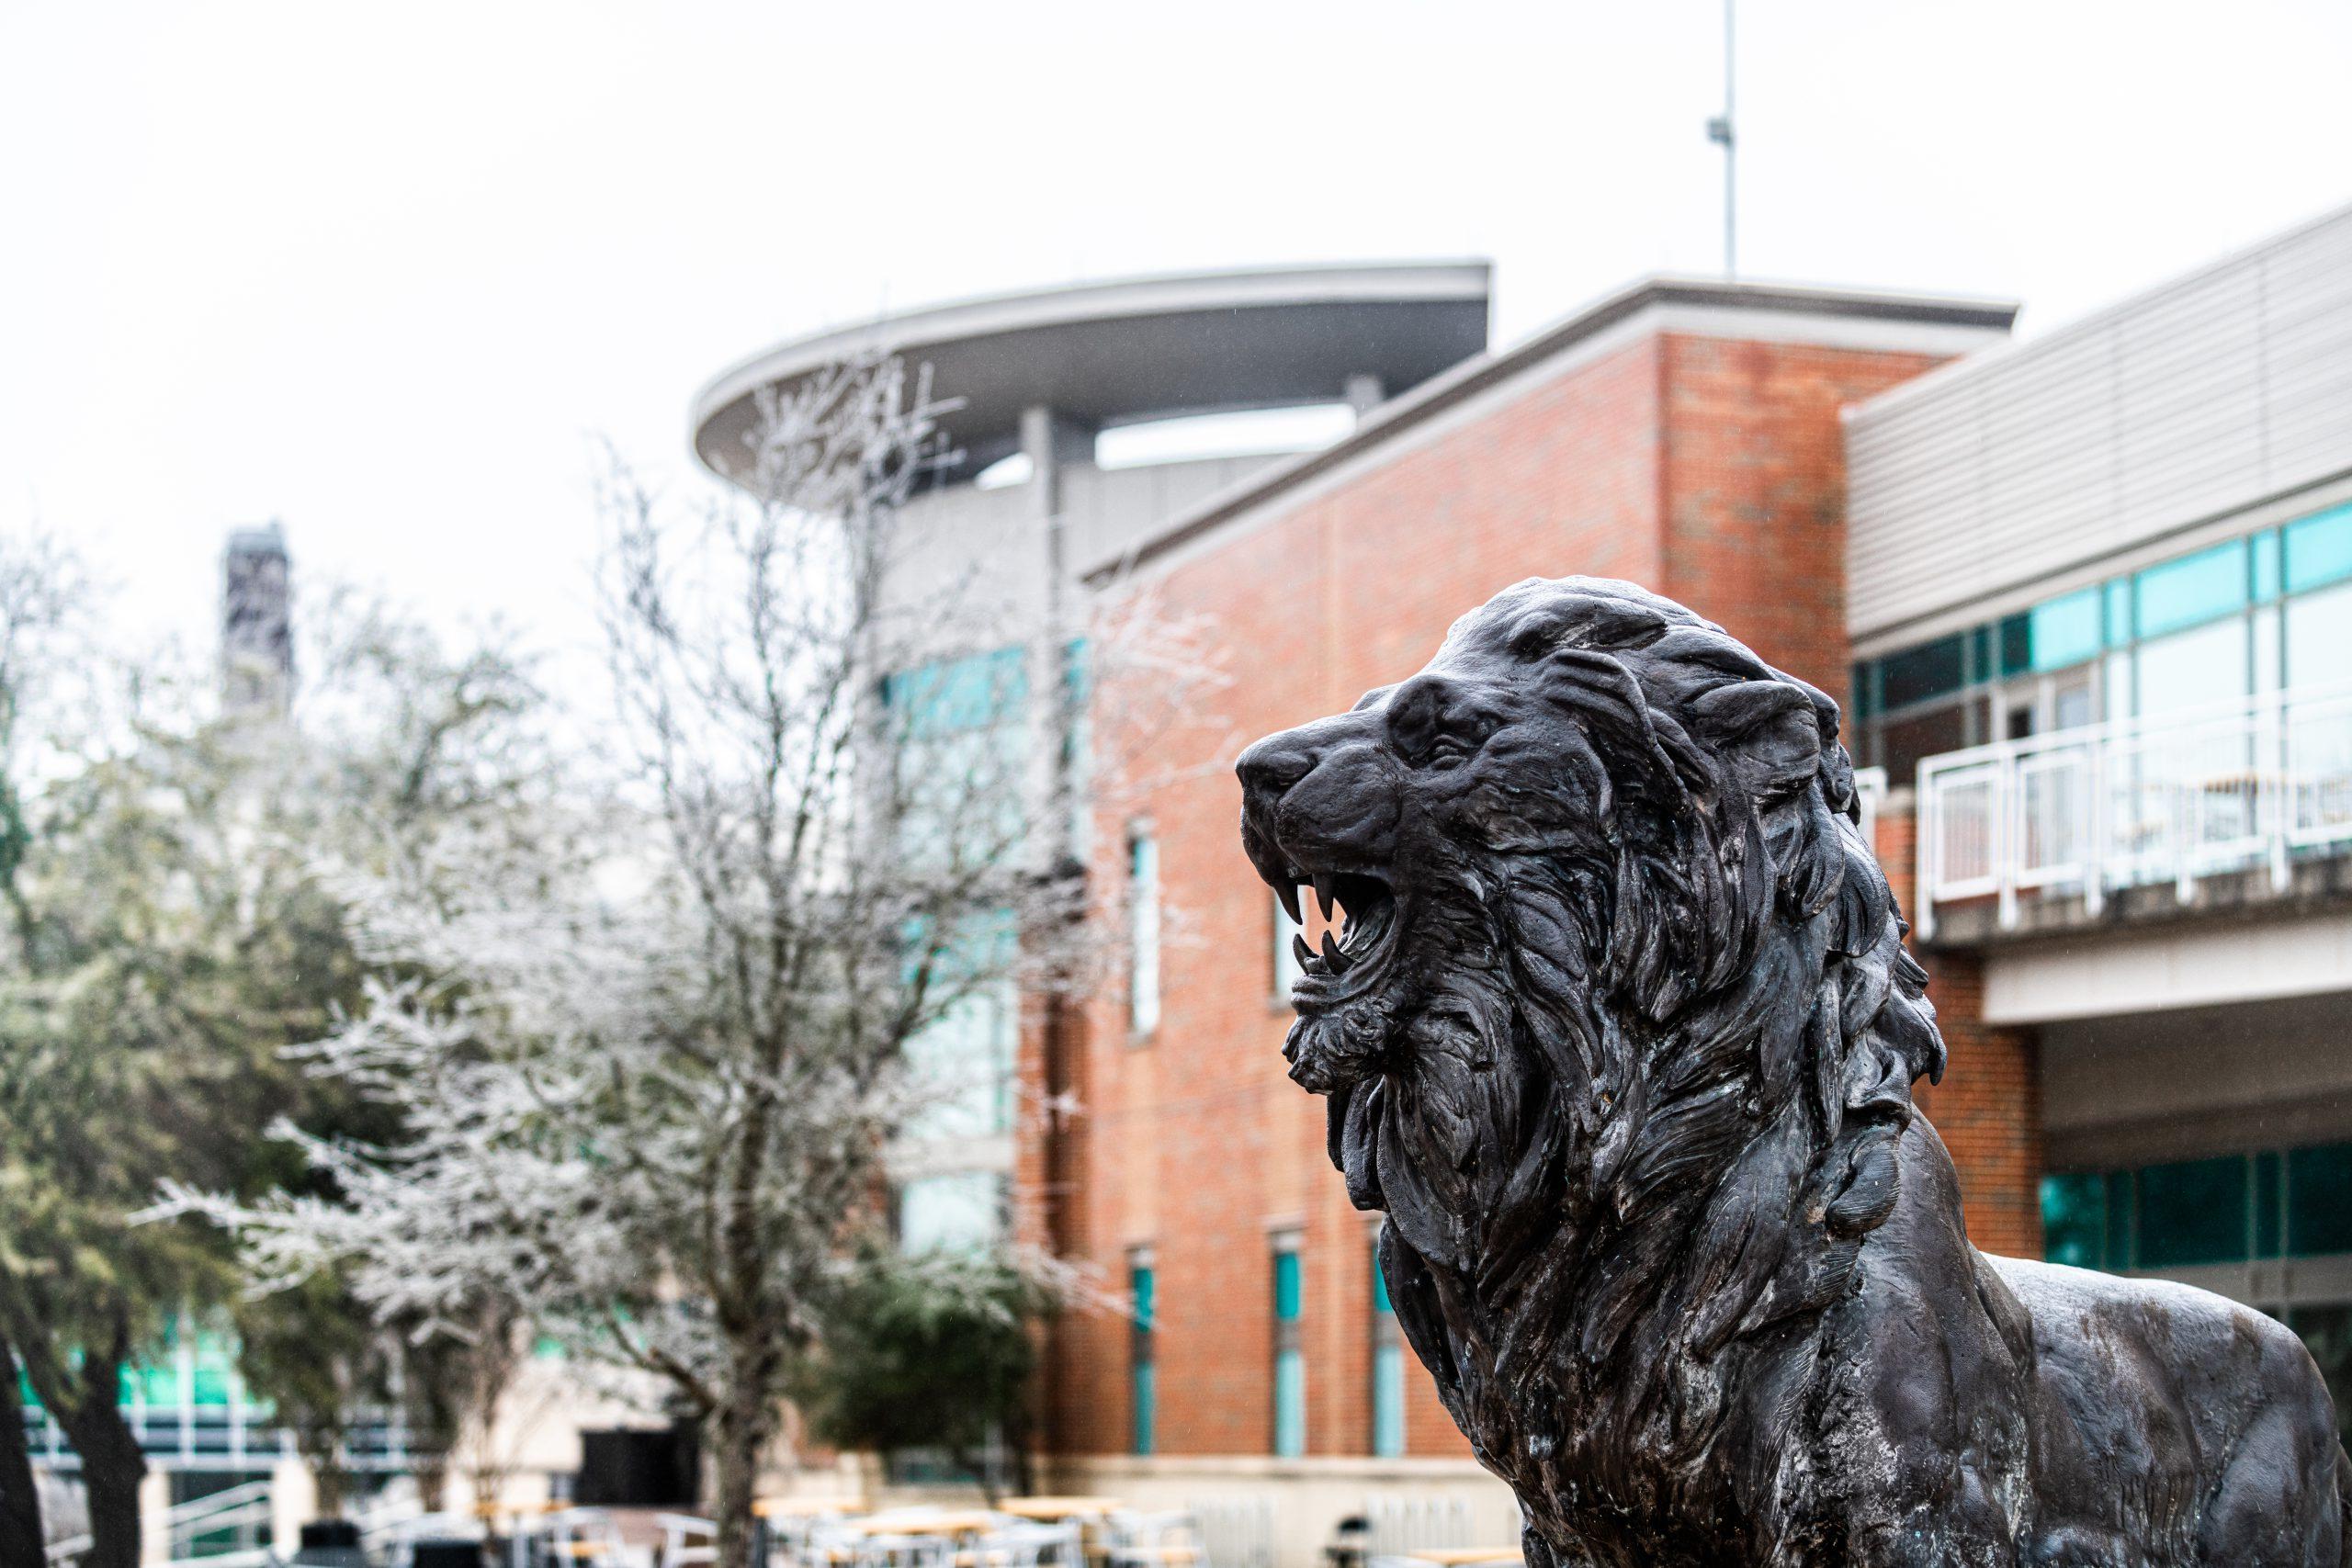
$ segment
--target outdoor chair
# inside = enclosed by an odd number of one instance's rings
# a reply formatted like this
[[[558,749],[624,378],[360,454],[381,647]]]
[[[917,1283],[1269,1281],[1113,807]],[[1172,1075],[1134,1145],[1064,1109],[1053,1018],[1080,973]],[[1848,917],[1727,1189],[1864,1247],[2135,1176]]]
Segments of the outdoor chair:
[[[1196,1522],[1188,1511],[1143,1512],[1121,1509],[1111,1514],[1107,1521],[1108,1561],[1112,1568],[1194,1568],[1204,1562]]]
[[[548,1568],[623,1568],[626,1560],[621,1536],[608,1510],[594,1507],[571,1507],[548,1515],[545,1520]]]
[[[715,1563],[717,1553],[716,1526],[713,1520],[690,1516],[664,1513],[657,1515],[655,1522],[663,1533],[655,1568],[691,1568],[695,1565]]]

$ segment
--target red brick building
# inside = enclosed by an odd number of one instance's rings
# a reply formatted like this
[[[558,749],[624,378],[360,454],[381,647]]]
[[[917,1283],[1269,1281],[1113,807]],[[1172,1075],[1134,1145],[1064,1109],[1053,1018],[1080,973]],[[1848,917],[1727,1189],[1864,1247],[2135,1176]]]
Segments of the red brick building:
[[[1844,698],[1847,683],[1844,410],[2007,331],[2012,309],[1979,301],[1657,280],[1611,298],[1510,350],[1476,357],[1378,410],[1339,446],[1265,470],[1102,564],[1091,580],[1106,592],[1147,585],[1174,614],[1213,616],[1231,651],[1233,682],[1213,697],[1225,750],[1096,829],[1159,915],[1157,1015],[1140,1033],[1125,998],[1104,1000],[1053,1042],[1051,1072],[1082,1110],[1041,1132],[1023,1166],[1046,1189],[1056,1243],[1149,1298],[1148,1325],[1073,1314],[1052,1341],[1050,1445],[1081,1478],[1133,1493],[1153,1473],[1199,1477],[1237,1456],[1262,1456],[1250,1473],[1324,1479],[1446,1469],[1468,1451],[1374,1297],[1374,1217],[1351,1210],[1326,1155],[1323,1104],[1286,1081],[1279,1048],[1291,1019],[1278,954],[1288,921],[1238,851],[1232,745],[1339,708],[1421,666],[1454,617],[1519,578],[1581,573],[1631,578],[1701,609],[1781,666]],[[1932,1111],[1949,1123],[1983,1241],[2036,1252],[2030,1078],[1997,1034],[1973,1029],[1964,969],[1937,980],[1956,1059],[1952,1090]]]

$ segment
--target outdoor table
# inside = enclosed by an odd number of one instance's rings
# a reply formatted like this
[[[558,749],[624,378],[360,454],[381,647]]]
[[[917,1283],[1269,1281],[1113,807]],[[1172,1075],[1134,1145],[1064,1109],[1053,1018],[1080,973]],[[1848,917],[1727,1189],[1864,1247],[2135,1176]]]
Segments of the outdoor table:
[[[905,1517],[880,1516],[849,1521],[848,1528],[871,1535],[939,1536],[945,1537],[987,1533],[1001,1528],[999,1516],[983,1510]]]
[[[1523,1550],[1517,1545],[1498,1547],[1430,1549],[1410,1551],[1405,1555],[1418,1561],[1436,1564],[1440,1568],[1468,1568],[1473,1565],[1521,1562]]]
[[[858,1514],[865,1511],[865,1500],[861,1497],[844,1496],[775,1496],[757,1499],[752,1506],[755,1517],[809,1517],[832,1514]]]
[[[1064,1519],[1100,1517],[1125,1506],[1123,1500],[1105,1496],[1065,1495],[1008,1498],[999,1505],[1000,1511],[1027,1519],[1044,1522],[1057,1522]]]

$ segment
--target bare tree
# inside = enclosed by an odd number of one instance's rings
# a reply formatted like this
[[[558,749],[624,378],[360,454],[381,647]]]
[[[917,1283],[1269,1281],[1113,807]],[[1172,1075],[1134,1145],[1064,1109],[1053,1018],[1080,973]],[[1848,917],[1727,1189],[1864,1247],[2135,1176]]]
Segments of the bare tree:
[[[890,1142],[930,1090],[907,1047],[973,998],[1011,989],[1060,994],[1092,982],[1106,927],[1088,919],[1071,757],[1152,739],[1148,702],[1092,736],[1079,735],[1080,660],[1163,669],[1171,714],[1204,673],[1193,634],[1130,611],[1098,626],[1020,625],[936,572],[910,572],[900,514],[945,456],[922,385],[896,360],[875,356],[838,367],[765,403],[752,453],[754,502],[679,512],[614,466],[604,610],[618,721],[598,748],[620,773],[609,795],[585,790],[528,854],[477,852],[379,879],[359,897],[378,970],[364,1008],[313,1054],[318,1065],[396,1101],[407,1135],[394,1147],[311,1143],[340,1198],[238,1213],[256,1269],[287,1277],[343,1258],[357,1291],[385,1314],[426,1320],[496,1294],[576,1354],[649,1376],[707,1435],[723,1568],[749,1563],[756,1475],[778,1427],[790,1376],[820,1336],[820,1306],[885,1225]]]

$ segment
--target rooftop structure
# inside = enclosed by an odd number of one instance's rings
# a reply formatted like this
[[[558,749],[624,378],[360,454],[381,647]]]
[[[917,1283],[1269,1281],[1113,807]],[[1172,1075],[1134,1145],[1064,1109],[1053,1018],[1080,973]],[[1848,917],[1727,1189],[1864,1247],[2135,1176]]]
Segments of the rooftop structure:
[[[1086,431],[1186,415],[1350,401],[1364,404],[1418,385],[1487,344],[1490,265],[1480,260],[1289,267],[1155,276],[988,297],[931,307],[785,341],[722,372],[694,400],[691,440],[698,457],[721,478],[738,479],[762,388],[786,388],[849,355],[882,348],[931,367],[933,396],[957,404],[942,423],[965,459],[955,474],[967,479],[1021,447],[1023,412],[1039,407]]]

